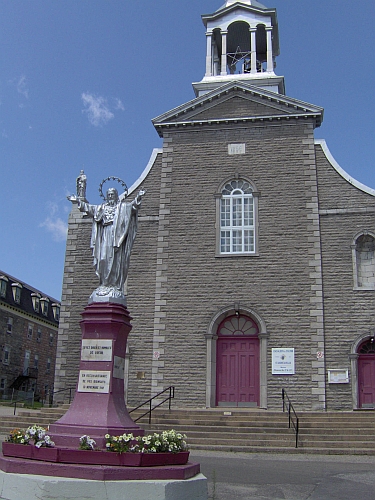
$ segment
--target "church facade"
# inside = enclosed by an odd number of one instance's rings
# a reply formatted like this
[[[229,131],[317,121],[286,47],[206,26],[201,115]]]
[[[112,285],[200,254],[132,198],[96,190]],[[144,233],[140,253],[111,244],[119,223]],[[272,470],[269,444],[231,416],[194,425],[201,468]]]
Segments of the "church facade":
[[[139,189],[147,189],[140,213],[138,232],[133,250],[127,284],[128,309],[133,318],[125,369],[128,405],[136,405],[170,386],[176,386],[176,407],[255,407],[274,410],[281,408],[281,392],[284,387],[298,410],[346,410],[375,407],[375,191],[357,182],[339,167],[323,141],[314,139],[314,130],[323,121],[323,108],[285,96],[284,79],[275,74],[275,59],[279,53],[277,13],[254,0],[228,1],[216,13],[201,16],[207,32],[206,73],[202,80],[193,84],[196,98],[152,120],[157,132],[163,140],[163,149],[155,149],[144,172],[129,191],[133,197]],[[81,339],[79,318],[90,294],[97,285],[90,248],[91,221],[73,207],[69,220],[54,390],[75,386],[77,382]]]

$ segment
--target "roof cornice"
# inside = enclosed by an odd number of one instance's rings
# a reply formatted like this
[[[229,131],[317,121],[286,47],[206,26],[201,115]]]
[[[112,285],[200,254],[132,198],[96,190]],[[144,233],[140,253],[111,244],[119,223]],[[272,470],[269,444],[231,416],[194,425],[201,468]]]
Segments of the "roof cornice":
[[[276,93],[256,87],[252,85],[238,81],[229,82],[222,86],[173,109],[153,119],[152,122],[160,135],[162,135],[162,129],[165,128],[193,125],[208,125],[224,123],[254,122],[261,121],[275,121],[306,118],[304,119],[313,118],[317,127],[322,123],[324,110],[323,108]],[[205,119],[183,118],[187,113],[208,104],[221,97],[237,91],[277,104],[285,106],[288,110],[288,114],[275,113],[275,115],[236,117],[217,119]]]
[[[218,10],[211,14],[203,14],[201,17],[203,22],[206,27],[207,25],[207,21],[217,19],[230,12],[234,10],[242,9],[245,10],[255,12],[262,15],[271,15],[276,22],[277,17],[275,8],[268,8],[264,9],[253,5],[246,5],[241,2],[237,2],[227,7],[224,7]]]

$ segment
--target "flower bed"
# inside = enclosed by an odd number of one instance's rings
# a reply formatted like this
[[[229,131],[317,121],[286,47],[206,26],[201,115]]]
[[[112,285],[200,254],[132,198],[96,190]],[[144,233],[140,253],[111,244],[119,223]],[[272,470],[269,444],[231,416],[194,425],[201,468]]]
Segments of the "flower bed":
[[[45,429],[35,425],[24,431],[16,429],[11,432],[8,440],[2,444],[3,455],[13,457],[58,463],[93,465],[102,465],[132,467],[147,467],[171,465],[184,465],[188,462],[189,454],[185,440],[186,436],[172,430],[147,436],[139,436],[135,437],[131,434],[124,434],[120,436],[114,436],[106,435],[106,450],[97,449],[95,441],[85,434],[80,439],[79,449],[72,449],[55,447],[53,442],[47,434]]]

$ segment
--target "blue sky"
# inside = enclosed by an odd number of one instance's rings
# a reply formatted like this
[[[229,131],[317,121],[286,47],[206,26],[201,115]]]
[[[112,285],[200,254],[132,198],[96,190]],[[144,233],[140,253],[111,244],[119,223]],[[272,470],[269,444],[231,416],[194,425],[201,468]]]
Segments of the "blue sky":
[[[218,10],[225,0],[0,0],[0,159],[2,198],[0,269],[58,299],[61,295],[66,227],[70,206],[65,195],[75,192],[75,179],[83,167],[88,178],[87,198],[93,203],[99,203],[98,187],[102,179],[110,175],[119,176],[130,186],[142,173],[154,147],[161,147],[161,142],[151,123],[151,119],[193,98],[192,82],[201,80],[205,70],[205,31],[200,16]],[[375,4],[373,0],[358,2],[351,0],[263,0],[267,7],[277,7],[281,53],[277,60],[276,73],[285,77],[287,95],[325,108],[324,122],[315,137],[325,139],[332,154],[343,169],[361,182],[375,189],[375,99],[374,94]]]

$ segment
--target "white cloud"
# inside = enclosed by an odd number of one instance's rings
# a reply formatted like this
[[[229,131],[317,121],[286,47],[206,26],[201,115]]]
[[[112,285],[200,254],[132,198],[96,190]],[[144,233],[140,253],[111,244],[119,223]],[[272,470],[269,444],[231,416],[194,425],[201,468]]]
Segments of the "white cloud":
[[[38,227],[44,227],[47,231],[51,233],[53,240],[58,242],[66,240],[67,235],[68,227],[67,223],[60,218],[55,215],[58,210],[58,205],[55,203],[49,203],[50,214]]]
[[[68,227],[66,223],[62,219],[58,218],[54,219],[48,217],[44,222],[40,224],[40,227],[44,227],[49,232],[52,234],[53,240],[58,242],[66,240]]]
[[[125,109],[125,108],[121,100],[117,98],[115,100],[115,109],[118,110],[124,111]]]
[[[28,99],[29,95],[29,90],[27,86],[26,76],[22,75],[17,82],[17,89],[18,93],[22,95],[27,99]]]
[[[89,121],[92,125],[97,126],[103,125],[107,124],[110,120],[114,118],[114,114],[110,111],[107,100],[103,97],[87,93],[83,93],[81,95],[85,108],[82,112],[87,113]]]

